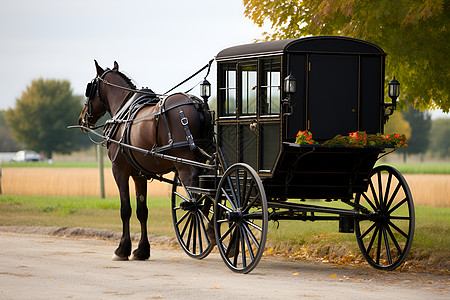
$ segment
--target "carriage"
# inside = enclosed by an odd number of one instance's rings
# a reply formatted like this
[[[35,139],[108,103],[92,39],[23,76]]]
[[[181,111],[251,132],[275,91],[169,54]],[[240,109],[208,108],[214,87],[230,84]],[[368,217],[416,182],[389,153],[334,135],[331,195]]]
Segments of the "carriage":
[[[413,200],[407,183],[399,171],[389,166],[374,166],[379,158],[395,150],[395,146],[372,144],[357,148],[346,145],[329,146],[326,142],[337,136],[355,132],[371,134],[384,134],[384,124],[395,109],[399,83],[395,79],[389,83],[389,92],[392,102],[385,102],[385,54],[381,48],[365,41],[344,37],[309,37],[297,39],[266,42],[232,47],[221,51],[215,58],[217,65],[217,108],[213,115],[215,152],[210,154],[198,147],[206,158],[201,161],[174,156],[160,151],[139,148],[123,141],[108,138],[108,142],[144,155],[206,170],[198,173],[198,180],[184,183],[176,170],[173,181],[162,177],[152,177],[172,184],[171,209],[176,236],[182,248],[189,256],[199,259],[205,258],[216,245],[225,264],[234,272],[247,273],[254,269],[262,257],[266,243],[269,221],[293,220],[306,221],[337,221],[341,233],[354,233],[362,254],[369,264],[378,269],[393,270],[403,263],[412,244],[415,218]],[[298,131],[313,132],[315,144],[297,144],[296,140]],[[189,121],[181,118],[186,137],[185,148],[196,143],[196,137],[189,141]],[[201,85],[202,95],[206,104],[210,87],[206,79]]]

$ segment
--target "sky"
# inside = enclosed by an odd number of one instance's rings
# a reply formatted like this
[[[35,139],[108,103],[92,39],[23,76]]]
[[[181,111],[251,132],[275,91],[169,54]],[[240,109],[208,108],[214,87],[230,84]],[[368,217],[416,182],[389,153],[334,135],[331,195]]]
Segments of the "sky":
[[[86,84],[95,76],[94,59],[103,67],[112,68],[114,60],[118,62],[120,70],[136,81],[138,87],[149,87],[157,93],[163,93],[192,74],[203,66],[221,50],[236,45],[251,43],[260,38],[267,28],[259,28],[244,16],[243,0],[129,0],[125,1],[111,0],[13,0],[0,0],[0,110],[14,108],[16,99],[20,97],[32,80],[40,78],[48,79],[69,80],[74,93],[80,95],[84,94]],[[201,75],[182,87],[177,91],[186,91],[202,79]],[[214,91],[215,79],[213,73],[208,77]],[[433,117],[448,116],[434,111]]]
[[[261,38],[263,30],[244,17],[244,10],[241,0],[150,0],[146,1],[132,0],[123,1],[111,0],[38,0],[0,0],[0,102],[0,110],[15,107],[15,102],[33,79],[43,78],[47,79],[70,80],[74,94],[84,94],[86,85],[95,75],[94,58],[103,67],[112,68],[114,60],[118,62],[120,70],[127,74],[136,82],[138,87],[148,87],[159,93],[165,92],[202,67],[222,49],[241,44],[251,43],[256,39]],[[182,87],[183,91],[193,86],[201,80],[201,76]],[[215,82],[214,78],[210,76],[210,83]]]

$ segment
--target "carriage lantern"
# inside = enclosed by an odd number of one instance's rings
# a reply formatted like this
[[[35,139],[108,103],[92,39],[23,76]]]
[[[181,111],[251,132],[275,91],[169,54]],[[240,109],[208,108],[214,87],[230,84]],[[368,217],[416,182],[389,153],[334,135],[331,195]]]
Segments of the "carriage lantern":
[[[293,112],[293,106],[291,100],[292,94],[296,93],[296,78],[291,74],[287,76],[284,80],[284,90],[286,94],[286,99],[281,100],[286,107],[284,111],[283,115],[291,115]]]
[[[397,102],[397,97],[398,99],[400,93],[399,90],[400,83],[396,80],[394,75],[392,80],[388,83],[388,94],[391,99],[392,99],[392,103],[385,103],[386,110],[385,113],[385,117],[389,117],[389,116],[393,114],[393,113],[396,108]],[[386,119],[387,122],[387,118]]]
[[[207,102],[209,97],[210,97],[211,93],[211,86],[207,79],[205,78],[201,84],[200,82],[200,96],[205,100],[203,101]]]
[[[292,94],[296,92],[296,78],[291,74],[287,76],[284,80],[284,85],[285,91],[288,95]]]

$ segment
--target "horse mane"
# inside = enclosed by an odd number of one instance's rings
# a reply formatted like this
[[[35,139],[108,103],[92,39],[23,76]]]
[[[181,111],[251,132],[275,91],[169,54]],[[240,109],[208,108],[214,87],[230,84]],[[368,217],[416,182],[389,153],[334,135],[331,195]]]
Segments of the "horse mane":
[[[124,80],[125,80],[126,83],[131,86],[132,89],[136,89],[136,85],[133,82],[128,76],[123,73],[119,71],[113,71],[116,73]]]

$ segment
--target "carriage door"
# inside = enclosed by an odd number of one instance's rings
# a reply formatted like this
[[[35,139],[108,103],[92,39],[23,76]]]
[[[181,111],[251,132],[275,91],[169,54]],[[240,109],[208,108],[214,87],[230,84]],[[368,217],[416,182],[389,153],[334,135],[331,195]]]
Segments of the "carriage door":
[[[358,130],[358,89],[359,83],[358,60],[358,56],[352,55],[323,55],[317,54],[309,56],[308,75],[308,85],[309,89],[308,102],[308,113],[309,129],[315,138],[322,140],[330,139],[339,134],[345,135]]]
[[[281,60],[267,59],[219,63],[218,82],[219,87],[218,100],[218,145],[222,150],[228,166],[238,162],[242,162],[248,164],[259,172],[270,172],[278,155],[280,147],[280,94]]]
[[[257,61],[251,61],[247,62],[239,63],[239,74],[238,78],[240,82],[239,86],[238,107],[238,150],[239,162],[243,162],[248,164],[258,171],[258,138],[259,126],[257,116],[257,100],[258,82]]]

